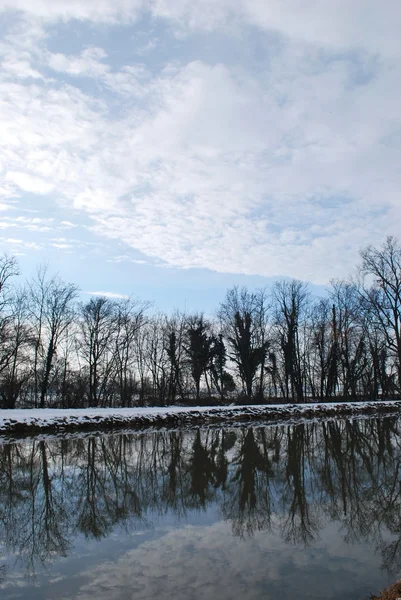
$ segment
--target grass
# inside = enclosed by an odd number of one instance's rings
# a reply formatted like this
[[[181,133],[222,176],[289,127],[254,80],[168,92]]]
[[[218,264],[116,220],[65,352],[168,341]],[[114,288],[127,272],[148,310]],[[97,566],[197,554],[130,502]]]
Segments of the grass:
[[[382,591],[379,596],[371,596],[371,600],[401,600],[401,580],[396,582],[396,583]]]

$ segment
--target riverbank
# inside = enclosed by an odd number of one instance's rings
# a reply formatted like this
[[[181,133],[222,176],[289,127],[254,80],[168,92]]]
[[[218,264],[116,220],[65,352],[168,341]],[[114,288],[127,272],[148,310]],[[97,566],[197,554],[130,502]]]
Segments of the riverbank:
[[[390,401],[379,401],[330,403],[232,406],[218,407],[186,407],[176,406],[166,407],[85,409],[50,409],[0,410],[0,433],[1,437],[29,436],[41,433],[56,433],[128,428],[132,429],[157,428],[171,428],[203,425],[261,421],[271,423],[279,421],[322,418],[330,419],[337,417],[391,414],[401,414],[401,401]]]
[[[380,596],[371,596],[371,600],[399,600],[400,597],[401,599],[401,580],[391,586],[387,588],[381,592]]]

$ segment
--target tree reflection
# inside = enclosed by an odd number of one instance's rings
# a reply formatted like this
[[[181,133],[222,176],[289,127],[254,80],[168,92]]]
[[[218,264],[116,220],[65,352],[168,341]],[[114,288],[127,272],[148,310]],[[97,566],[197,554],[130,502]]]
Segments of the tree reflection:
[[[241,431],[236,447],[237,451],[232,461],[232,470],[223,506],[223,514],[226,519],[232,520],[234,533],[241,536],[245,533],[251,535],[255,530],[270,529],[271,505],[269,481],[273,474],[266,445],[266,430],[249,428]]]
[[[80,534],[89,539],[100,539],[109,535],[119,526],[129,530],[151,526],[155,515],[173,514],[177,519],[185,519],[190,511],[205,511],[214,503],[224,519],[231,523],[234,536],[251,536],[257,531],[277,531],[288,544],[311,544],[328,521],[336,522],[346,542],[368,540],[380,551],[384,568],[391,572],[401,568],[401,450],[398,420],[391,418],[379,419],[310,423],[296,426],[216,428],[181,431],[95,436],[85,438],[26,442],[0,446],[0,540],[6,551],[17,556],[32,577],[39,565],[48,566],[54,558],[66,555],[72,551],[75,537]]]
[[[309,455],[313,443],[311,439],[315,428],[302,426],[295,428],[289,428],[286,435],[287,445],[286,484],[285,500],[288,507],[286,517],[282,525],[282,534],[285,541],[294,543],[301,542],[308,544],[312,542],[319,529],[319,521],[316,513],[318,507],[315,502],[308,501],[308,497],[313,498],[313,486],[315,482],[312,476],[312,470],[314,455]]]
[[[53,465],[55,457],[49,455],[54,448],[50,449],[45,442],[41,441],[26,445],[13,445],[1,447],[1,485],[0,510],[1,538],[7,549],[16,554],[25,564],[29,574],[34,575],[37,563],[47,566],[53,557],[67,555],[71,544],[71,534],[67,517],[67,507],[63,491],[63,481],[56,474],[50,473],[49,461]]]

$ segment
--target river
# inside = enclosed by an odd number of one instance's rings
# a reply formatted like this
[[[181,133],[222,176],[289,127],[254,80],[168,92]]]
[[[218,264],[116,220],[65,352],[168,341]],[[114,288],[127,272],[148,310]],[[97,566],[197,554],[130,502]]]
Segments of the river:
[[[179,600],[330,599],[365,600],[401,575],[401,447],[400,436],[401,420],[387,417],[306,423],[297,425],[231,427],[133,433],[103,433],[87,436],[38,438],[0,445],[0,595],[2,599],[143,600],[173,598]]]

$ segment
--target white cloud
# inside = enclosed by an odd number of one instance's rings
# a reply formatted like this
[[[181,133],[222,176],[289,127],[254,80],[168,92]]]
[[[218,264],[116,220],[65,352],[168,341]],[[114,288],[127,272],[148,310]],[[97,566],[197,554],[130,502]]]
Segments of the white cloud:
[[[18,249],[21,248],[29,250],[33,250],[37,251],[42,249],[42,245],[36,242],[32,242],[20,239],[14,238],[8,238],[0,237],[0,241],[13,249],[13,254],[17,255],[24,254],[18,251]]]
[[[118,255],[107,259],[107,262],[118,263],[126,262],[136,264],[148,264],[148,261],[141,259],[135,259],[128,255]]]
[[[273,275],[282,273],[307,277],[324,283],[328,277],[344,273],[344,262],[335,264],[331,256],[349,248],[349,260],[354,262],[358,245],[377,239],[400,222],[400,212],[396,207],[400,178],[393,164],[394,150],[381,142],[400,122],[394,94],[386,102],[389,107],[372,122],[375,103],[380,102],[380,94],[395,78],[395,72],[385,72],[370,84],[348,92],[348,66],[346,62],[313,76],[305,73],[306,61],[302,60],[288,72],[285,59],[275,64],[271,79],[281,78],[280,87],[287,100],[284,105],[276,101],[273,93],[251,78],[236,81],[226,68],[192,64],[159,86],[165,95],[163,107],[137,128],[126,144],[133,156],[140,154],[143,162],[137,161],[135,172],[143,176],[142,185],[149,186],[150,192],[134,194],[132,207],[124,217],[97,217],[99,231],[125,241],[145,253],[175,265],[205,267],[218,270]],[[343,203],[338,197],[338,207],[328,208],[325,198],[345,195],[349,202]],[[389,211],[372,219],[371,212],[379,208]],[[369,173],[362,167],[365,163],[373,166]],[[154,161],[157,168],[149,168]]]
[[[55,243],[51,243],[50,246],[59,250],[70,250],[74,248],[74,246],[70,244],[66,243],[62,243],[54,242]]]
[[[252,25],[262,30],[276,31],[289,38],[316,44],[338,48],[365,48],[374,52],[383,53],[393,56],[399,54],[399,32],[401,25],[401,16],[398,3],[393,0],[383,0],[379,3],[375,0],[355,0],[351,3],[346,0],[334,0],[330,3],[319,0],[268,0],[199,0],[195,2],[190,0],[108,0],[38,0],[0,0],[0,10],[11,12],[19,11],[23,14],[39,18],[45,21],[67,21],[71,19],[104,23],[132,23],[145,13],[165,20],[177,28],[215,30],[234,25],[237,29],[245,24]]]
[[[61,221],[60,224],[61,227],[65,229],[72,229],[77,227],[77,225],[69,221]]]
[[[208,526],[187,526],[173,529],[115,558],[105,560],[79,574],[78,582],[83,582],[76,592],[71,590],[68,597],[83,600],[96,597],[100,600],[114,600],[130,597],[140,600],[164,598],[207,600],[211,598],[255,600],[262,597],[267,599],[304,597],[333,599],[347,596],[355,586],[355,581],[365,582],[367,590],[379,575],[374,546],[366,542],[358,545],[344,544],[342,537],[335,524],[330,524],[323,529],[321,538],[311,547],[287,544],[281,539],[277,531],[257,531],[252,539],[241,539],[232,535],[230,522],[221,522]],[[277,520],[273,514],[273,527]],[[366,582],[368,572],[371,579]]]
[[[262,0],[243,0],[242,7],[246,17],[260,28],[277,30],[291,39],[297,39],[311,43],[316,43],[322,46],[332,46],[338,48],[366,48],[380,53],[399,54],[398,31],[401,25],[401,13],[398,5],[391,0],[385,0],[379,3],[374,0],[355,0],[351,2],[344,0],[335,0],[327,3],[320,0],[284,0],[271,0],[267,3]]]
[[[8,243],[15,244],[19,245],[24,243],[23,240],[14,238],[9,238],[5,240]]]
[[[401,15],[399,5],[391,0],[385,0],[379,3],[374,0],[334,0],[330,2],[319,0],[247,0],[202,0],[195,2],[188,0],[178,0],[174,2],[167,0],[155,0],[151,3],[154,14],[191,29],[219,29],[231,24],[238,28],[245,23],[250,24],[261,30],[278,32],[291,40],[295,39],[304,42],[341,49],[362,48],[375,52],[398,56],[400,51],[399,42],[399,32],[401,25]]]
[[[101,48],[91,47],[84,50],[80,56],[69,56],[59,53],[49,53],[48,58],[48,65],[55,71],[62,72],[70,75],[79,76],[86,76],[93,77],[104,76],[109,70],[108,66],[101,62],[101,61],[107,57],[106,53]]]
[[[7,68],[0,78],[0,188],[5,196],[44,195],[91,216],[95,232],[122,242],[168,265],[265,275],[293,275],[321,283],[347,272],[356,260],[359,245],[380,242],[387,233],[397,233],[401,226],[400,171],[401,113],[398,100],[401,90],[401,51],[398,40],[401,10],[396,3],[356,0],[351,6],[343,0],[325,5],[295,1],[224,0],[131,2],[127,0],[78,2],[18,0],[1,5],[41,18],[25,36],[8,37],[0,49]],[[217,60],[170,61],[167,48],[164,66],[156,72],[150,63],[117,64],[96,42],[73,55],[47,48],[46,26],[58,20],[79,19],[106,23],[134,21],[146,9],[170,27],[184,29],[189,37],[194,29],[218,32],[232,26],[239,48],[254,24],[261,31],[277,31],[283,36],[278,43],[266,35],[263,45],[251,49],[260,53],[256,69]],[[94,89],[85,86],[82,77],[93,78]],[[64,77],[76,77],[67,84]]]
[[[6,175],[6,181],[10,182],[14,184],[22,190],[30,192],[36,194],[44,195],[50,193],[53,189],[53,184],[49,181],[44,180],[44,179],[31,174],[19,171],[13,171],[9,170]]]
[[[110,0],[87,0],[83,2],[80,0],[36,0],[33,2],[30,0],[1,0],[0,5],[0,9],[7,11],[20,11],[50,22],[60,20],[66,21],[70,19],[85,20],[97,22],[123,22],[132,21],[136,19],[140,10],[145,3],[141,0],[115,0],[111,2]]]
[[[129,297],[128,295],[107,291],[85,291],[81,293],[88,295],[97,296],[113,299],[128,299]]]
[[[8,75],[23,79],[28,78],[38,79],[42,79],[42,75],[34,69],[32,69],[28,61],[20,60],[11,59],[2,61],[2,66],[3,72],[7,73]]]
[[[51,231],[54,226],[54,222],[52,218],[46,219],[36,218],[32,218],[20,216],[14,217],[3,217],[0,223],[0,228],[4,229],[13,228],[41,233]]]

